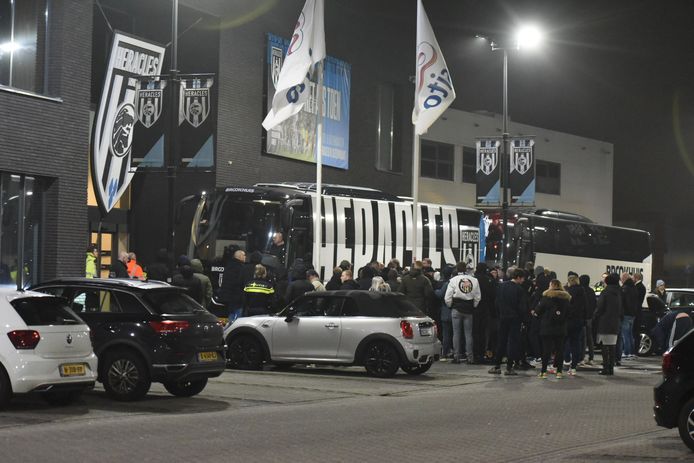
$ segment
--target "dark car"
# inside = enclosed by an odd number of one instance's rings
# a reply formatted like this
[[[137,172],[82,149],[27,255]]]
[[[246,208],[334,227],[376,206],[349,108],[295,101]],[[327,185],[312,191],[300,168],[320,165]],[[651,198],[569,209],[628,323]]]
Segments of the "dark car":
[[[183,288],[174,287],[162,282],[144,282],[132,280],[75,278],[56,280],[37,285],[31,289],[64,297],[73,309],[90,327],[93,347],[98,359],[98,380],[102,382],[107,393],[116,400],[127,401],[140,399],[148,393],[152,382],[161,382],[170,393],[177,396],[188,397],[198,394],[204,389],[209,378],[219,376],[225,369],[223,327],[219,320],[186,294]]]
[[[675,344],[669,351],[664,354],[662,364],[663,380],[654,390],[654,414],[656,422],[659,426],[670,428],[678,427],[681,438],[688,447],[694,451],[694,330],[692,330]]]
[[[645,301],[648,308],[643,308],[639,319],[638,332],[640,339],[638,353],[639,356],[650,356],[654,354],[660,354],[666,350],[665,342],[654,329],[661,318],[667,314],[670,310],[681,310],[687,307],[691,315],[694,319],[694,289],[679,288],[669,289],[666,289],[666,302],[663,302],[659,297],[654,294],[650,294],[646,297]]]

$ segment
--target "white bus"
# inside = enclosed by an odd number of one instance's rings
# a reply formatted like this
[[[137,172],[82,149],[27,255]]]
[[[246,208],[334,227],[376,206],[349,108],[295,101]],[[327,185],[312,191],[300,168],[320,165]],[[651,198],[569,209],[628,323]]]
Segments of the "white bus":
[[[647,231],[595,224],[587,219],[570,214],[554,213],[550,211],[538,211],[538,214],[520,214],[513,229],[513,237],[509,244],[509,262],[521,266],[530,261],[539,266],[555,271],[559,280],[565,281],[570,270],[580,275],[588,274],[593,284],[599,281],[603,273],[642,273],[644,283],[649,290],[652,276],[652,256],[650,235]]]

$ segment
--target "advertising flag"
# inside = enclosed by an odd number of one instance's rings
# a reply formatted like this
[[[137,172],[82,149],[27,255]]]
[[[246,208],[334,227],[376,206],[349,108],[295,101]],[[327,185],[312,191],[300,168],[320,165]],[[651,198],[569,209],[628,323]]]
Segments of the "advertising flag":
[[[534,139],[528,137],[511,139],[510,160],[509,185],[511,193],[511,206],[535,206],[535,178]]]
[[[499,148],[501,143],[500,139],[478,139],[476,143],[477,150],[476,169],[476,204],[479,206],[498,206],[501,204],[500,183]]]
[[[125,191],[133,178],[136,169],[131,166],[131,160],[134,126],[140,118],[136,109],[140,76],[156,76],[161,74],[165,48],[147,41],[117,32],[114,37],[104,84],[94,127],[91,150],[91,161],[92,179],[98,202],[103,213],[108,213]],[[142,116],[148,121],[147,116]]]
[[[416,82],[414,107],[412,115],[412,122],[415,127],[415,134],[420,135],[426,133],[428,129],[441,115],[456,97],[451,77],[427,16],[422,4],[421,0],[418,0],[417,17]]]
[[[308,99],[310,91],[309,76],[315,64],[319,63],[326,56],[324,35],[323,0],[307,0],[297,22],[290,44],[279,75],[271,109],[262,123],[263,127],[268,130],[300,111]]]

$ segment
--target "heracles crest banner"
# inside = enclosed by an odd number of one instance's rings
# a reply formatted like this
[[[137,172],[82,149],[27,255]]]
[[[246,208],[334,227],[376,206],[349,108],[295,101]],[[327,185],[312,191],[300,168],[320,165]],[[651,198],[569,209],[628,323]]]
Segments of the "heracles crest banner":
[[[535,176],[534,139],[529,137],[523,138],[512,138],[510,141],[510,161],[509,184],[511,195],[511,205],[516,206],[535,206]]]
[[[98,203],[103,213],[108,213],[126,190],[135,173],[135,169],[131,167],[131,159],[134,129],[139,117],[136,110],[138,82],[139,76],[153,76],[160,75],[164,56],[165,48],[151,42],[117,32],[115,32],[103,89],[93,131],[91,151],[91,172]]]
[[[179,125],[185,121],[189,123],[192,127],[197,128],[205,122],[210,114],[211,108],[210,88],[213,83],[213,78],[203,80],[199,79],[185,80],[181,81],[181,89]]]
[[[501,203],[500,186],[500,165],[499,148],[502,142],[498,139],[478,139],[476,143],[476,204],[479,206],[499,206]]]
[[[203,76],[181,80],[179,89],[178,128],[178,139],[181,157],[180,164],[187,168],[201,168],[208,169],[214,167],[216,130],[217,124],[217,94],[212,75]]]
[[[164,97],[163,91],[166,86],[166,81],[157,81],[153,80],[144,84],[146,88],[141,88],[137,90],[137,113],[139,122],[146,128],[152,127],[159,119],[162,113]]]

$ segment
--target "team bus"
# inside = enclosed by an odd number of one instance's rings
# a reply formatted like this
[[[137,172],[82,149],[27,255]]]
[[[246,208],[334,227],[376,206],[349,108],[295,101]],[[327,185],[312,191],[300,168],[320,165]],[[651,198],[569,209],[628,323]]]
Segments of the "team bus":
[[[434,269],[463,260],[474,266],[479,258],[481,213],[478,209],[420,203],[418,242],[415,250],[411,232],[413,210],[411,201],[379,190],[337,185],[323,185],[321,214],[323,227],[319,253],[320,262],[312,262],[318,272],[325,278],[330,278],[333,269],[343,260],[349,261],[358,269],[375,260],[386,264],[396,257],[404,267],[414,259],[431,258]],[[296,258],[310,259],[319,251],[313,239],[313,216],[318,212],[315,204],[315,184],[303,183],[264,183],[248,187],[229,187],[201,197],[194,215],[188,254],[199,258],[209,266],[223,255],[225,247],[235,245],[247,252],[259,251],[264,254],[264,263],[289,267]],[[284,237],[284,263],[269,255],[273,236],[280,231]],[[216,287],[223,270],[219,265],[212,265],[212,279]]]
[[[640,230],[596,224],[584,217],[572,214],[540,210],[532,214],[520,214],[515,222],[509,247],[509,262],[520,265],[528,261],[556,272],[559,279],[564,281],[569,271],[589,275],[592,283],[599,282],[603,273],[642,273],[645,286],[650,290],[652,253],[650,236],[648,232]]]

